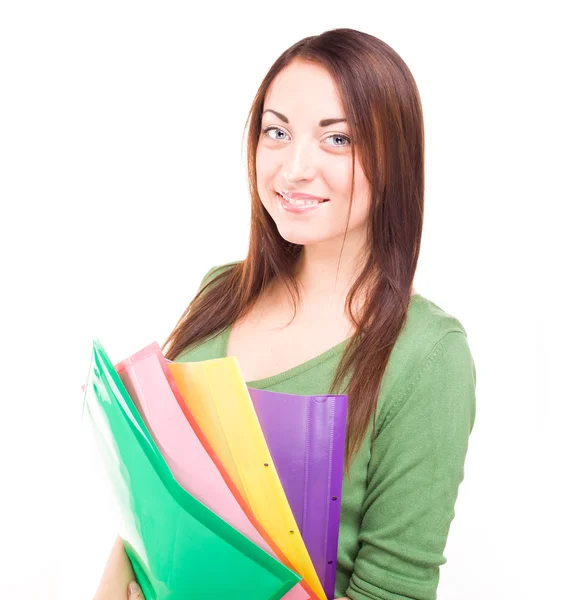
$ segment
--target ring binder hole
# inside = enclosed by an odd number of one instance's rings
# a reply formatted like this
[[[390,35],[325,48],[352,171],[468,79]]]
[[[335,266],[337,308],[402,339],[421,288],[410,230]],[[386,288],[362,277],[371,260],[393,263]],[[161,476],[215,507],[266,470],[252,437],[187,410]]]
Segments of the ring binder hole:
[[[331,564],[334,562],[331,560],[327,562],[329,563],[327,564]]]
[[[332,498],[333,501],[336,501],[337,499],[336,495],[335,497],[334,495]]]
[[[264,463],[264,466],[267,467],[269,466],[268,463]]]

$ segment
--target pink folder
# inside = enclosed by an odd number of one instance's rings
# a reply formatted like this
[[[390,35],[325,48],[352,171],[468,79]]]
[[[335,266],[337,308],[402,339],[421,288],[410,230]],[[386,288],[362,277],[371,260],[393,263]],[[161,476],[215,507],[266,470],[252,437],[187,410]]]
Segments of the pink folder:
[[[177,481],[185,490],[249,539],[288,567],[293,568],[258,522],[234,485],[191,414],[177,387],[158,344],[155,342],[116,365],[116,369],[135,405],[145,422],[162,455]],[[289,600],[306,600],[312,596],[306,590],[307,584],[298,583],[283,597]]]

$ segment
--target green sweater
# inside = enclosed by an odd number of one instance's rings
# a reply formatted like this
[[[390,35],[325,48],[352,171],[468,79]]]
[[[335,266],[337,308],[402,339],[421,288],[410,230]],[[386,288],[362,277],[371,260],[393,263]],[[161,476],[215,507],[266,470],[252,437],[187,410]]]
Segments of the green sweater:
[[[459,486],[464,477],[464,466],[469,436],[475,420],[476,370],[464,327],[458,320],[419,294],[414,294],[409,304],[407,321],[392,351],[382,383],[376,418],[376,437],[371,450],[369,431],[343,483],[335,598],[347,596],[353,600],[435,600],[439,579],[439,566],[445,563],[444,553]],[[304,395],[327,393],[345,346],[346,340],[319,355],[282,373],[259,380],[246,382],[248,387]],[[229,327],[217,335],[181,353],[176,360],[197,361],[225,357]],[[219,269],[228,268],[235,262],[211,269],[204,278],[202,285]]]

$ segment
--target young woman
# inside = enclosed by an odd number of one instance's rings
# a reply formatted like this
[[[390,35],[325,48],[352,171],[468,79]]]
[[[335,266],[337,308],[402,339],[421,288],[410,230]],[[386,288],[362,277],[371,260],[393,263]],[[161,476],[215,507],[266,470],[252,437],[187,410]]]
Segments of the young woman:
[[[411,288],[420,250],[424,208],[424,140],[422,110],[418,90],[409,69],[395,51],[376,37],[350,29],[336,29],[299,41],[279,57],[262,82],[249,113],[248,152],[251,204],[250,243],[246,259],[210,269],[196,295],[165,343],[167,358],[174,360],[201,360],[236,355],[249,387],[301,394],[348,393],[349,403],[346,456],[335,597],[355,600],[402,599],[434,600],[443,556],[475,415],[475,367],[462,323]],[[132,576],[132,569],[118,538],[100,588],[124,591]]]

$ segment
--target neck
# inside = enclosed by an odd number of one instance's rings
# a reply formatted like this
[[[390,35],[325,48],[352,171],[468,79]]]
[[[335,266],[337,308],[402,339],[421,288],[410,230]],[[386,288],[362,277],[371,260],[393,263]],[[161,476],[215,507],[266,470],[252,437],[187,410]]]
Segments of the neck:
[[[332,241],[304,246],[298,263],[297,278],[300,283],[304,297],[312,301],[325,297],[345,297],[362,269],[366,255],[363,240],[355,241],[348,235],[343,248],[342,241]]]
[[[344,301],[353,284],[364,266],[367,255],[365,238],[353,239],[349,234],[343,248],[342,242],[325,242],[321,244],[307,245],[303,248],[299,261],[296,276],[301,285],[303,299],[320,304],[320,300],[338,298]],[[413,284],[410,291],[411,296],[416,293]]]
[[[351,288],[363,267],[367,256],[366,246],[364,238],[357,240],[348,235],[343,248],[342,241],[331,241],[304,246],[299,258],[296,273],[296,278],[300,284],[303,305],[317,309],[339,303],[343,307]],[[365,300],[364,296],[366,289],[356,298],[360,306]],[[410,294],[415,293],[413,286]],[[276,295],[284,294],[283,290]],[[285,301],[289,303],[289,295]]]

